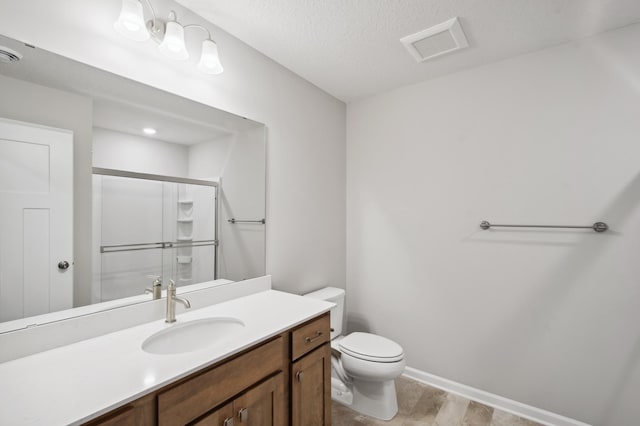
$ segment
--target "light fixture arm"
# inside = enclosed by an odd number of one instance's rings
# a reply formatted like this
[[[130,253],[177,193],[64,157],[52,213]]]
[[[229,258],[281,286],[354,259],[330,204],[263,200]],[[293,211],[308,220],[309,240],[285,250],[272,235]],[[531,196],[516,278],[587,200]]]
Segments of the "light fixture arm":
[[[191,24],[183,26],[185,29],[190,28],[198,28],[206,32],[207,34],[208,40],[214,41],[209,30],[205,27],[201,25],[197,24]]]
[[[162,36],[164,32],[164,25],[160,26],[158,24],[158,19],[154,8],[150,0],[145,0],[146,3],[151,13],[152,19],[147,22],[147,29],[152,36],[155,41]]]
[[[146,2],[151,12],[153,24],[155,26],[157,19],[155,11],[150,0],[146,0]]]

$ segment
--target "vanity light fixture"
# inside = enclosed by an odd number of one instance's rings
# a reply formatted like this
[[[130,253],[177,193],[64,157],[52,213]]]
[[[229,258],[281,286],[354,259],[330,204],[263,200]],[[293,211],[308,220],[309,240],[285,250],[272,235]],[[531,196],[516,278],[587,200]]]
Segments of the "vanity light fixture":
[[[123,36],[135,41],[144,41],[149,40],[150,36],[145,24],[143,10],[143,5],[137,0],[123,0],[120,14],[118,19],[114,24],[114,29]]]
[[[117,32],[125,37],[135,41],[146,41],[150,38],[159,44],[159,51],[173,60],[186,60],[190,57],[185,42],[185,29],[192,28],[198,28],[206,32],[207,38],[203,41],[198,69],[203,73],[215,75],[223,72],[223,67],[220,61],[217,46],[208,29],[203,26],[195,24],[185,25],[180,24],[174,11],[170,12],[166,21],[158,18],[150,0],[145,0],[153,18],[145,23],[143,3],[139,0],[122,0],[121,12],[117,20],[114,24],[114,28]]]

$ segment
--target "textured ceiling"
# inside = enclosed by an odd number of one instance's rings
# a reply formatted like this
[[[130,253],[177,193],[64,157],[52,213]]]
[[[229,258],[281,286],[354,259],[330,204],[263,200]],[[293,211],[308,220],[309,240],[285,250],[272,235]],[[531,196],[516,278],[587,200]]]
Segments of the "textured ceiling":
[[[398,87],[585,37],[640,21],[640,0],[269,0],[176,0],[180,3],[332,95],[346,102]],[[469,48],[419,64],[411,58],[398,39],[455,17],[459,17],[470,44]],[[223,61],[224,46],[220,46]]]

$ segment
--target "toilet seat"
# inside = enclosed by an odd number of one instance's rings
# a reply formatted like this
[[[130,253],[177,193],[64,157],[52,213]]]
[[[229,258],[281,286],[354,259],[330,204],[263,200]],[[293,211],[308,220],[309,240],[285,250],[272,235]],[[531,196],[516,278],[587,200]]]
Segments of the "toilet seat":
[[[358,332],[354,332],[345,337],[338,342],[339,349],[344,353],[356,358],[367,361],[381,363],[393,363],[403,360],[404,354],[401,346],[389,339],[374,334]]]

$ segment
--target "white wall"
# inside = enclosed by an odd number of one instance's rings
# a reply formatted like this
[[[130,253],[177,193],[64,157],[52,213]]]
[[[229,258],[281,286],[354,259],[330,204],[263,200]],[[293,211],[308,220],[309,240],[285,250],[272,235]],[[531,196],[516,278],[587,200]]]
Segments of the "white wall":
[[[261,176],[265,176],[265,167],[263,143],[265,136],[265,128],[258,127],[237,133],[222,173],[221,190],[219,200],[219,236],[221,243],[219,251],[218,277],[233,280],[245,279],[257,276],[265,267],[263,254],[265,246],[265,225],[258,223],[229,223],[229,219],[256,221],[265,218],[265,188]]]
[[[53,2],[45,0],[0,0],[0,27],[5,35],[132,79],[266,124],[268,129],[267,156],[268,160],[267,185],[267,234],[275,236],[267,241],[267,272],[273,275],[274,288],[298,292],[304,292],[326,283],[344,286],[345,274],[345,105],[228,34],[214,27],[180,6],[166,0],[153,1],[162,16],[166,16],[169,9],[175,9],[181,22],[203,24],[210,27],[218,44],[225,71],[221,76],[204,76],[195,69],[196,57],[186,63],[169,61],[160,54],[151,41],[144,43],[131,42],[116,34],[112,26],[119,13],[120,1],[110,0]],[[194,31],[189,37],[189,44],[197,45],[201,40]]]
[[[640,393],[640,261],[640,145],[637,138],[640,133],[640,24],[582,42],[564,45],[389,92],[348,105],[347,136],[348,311],[350,329],[366,328],[398,341],[405,349],[409,366],[547,410],[598,425],[634,425],[640,416],[637,398]],[[479,230],[480,220],[502,223],[587,225],[602,219],[612,227],[602,235],[591,231]]]
[[[136,136],[102,128],[95,127],[93,131],[93,167],[107,168],[137,172],[180,177],[189,177],[189,146],[156,140],[140,136]]]
[[[215,140],[200,143],[189,146],[188,155],[188,164],[189,177],[197,179],[203,179],[219,177],[223,175],[226,164],[233,150],[233,146],[236,139],[237,135],[226,136]]]

